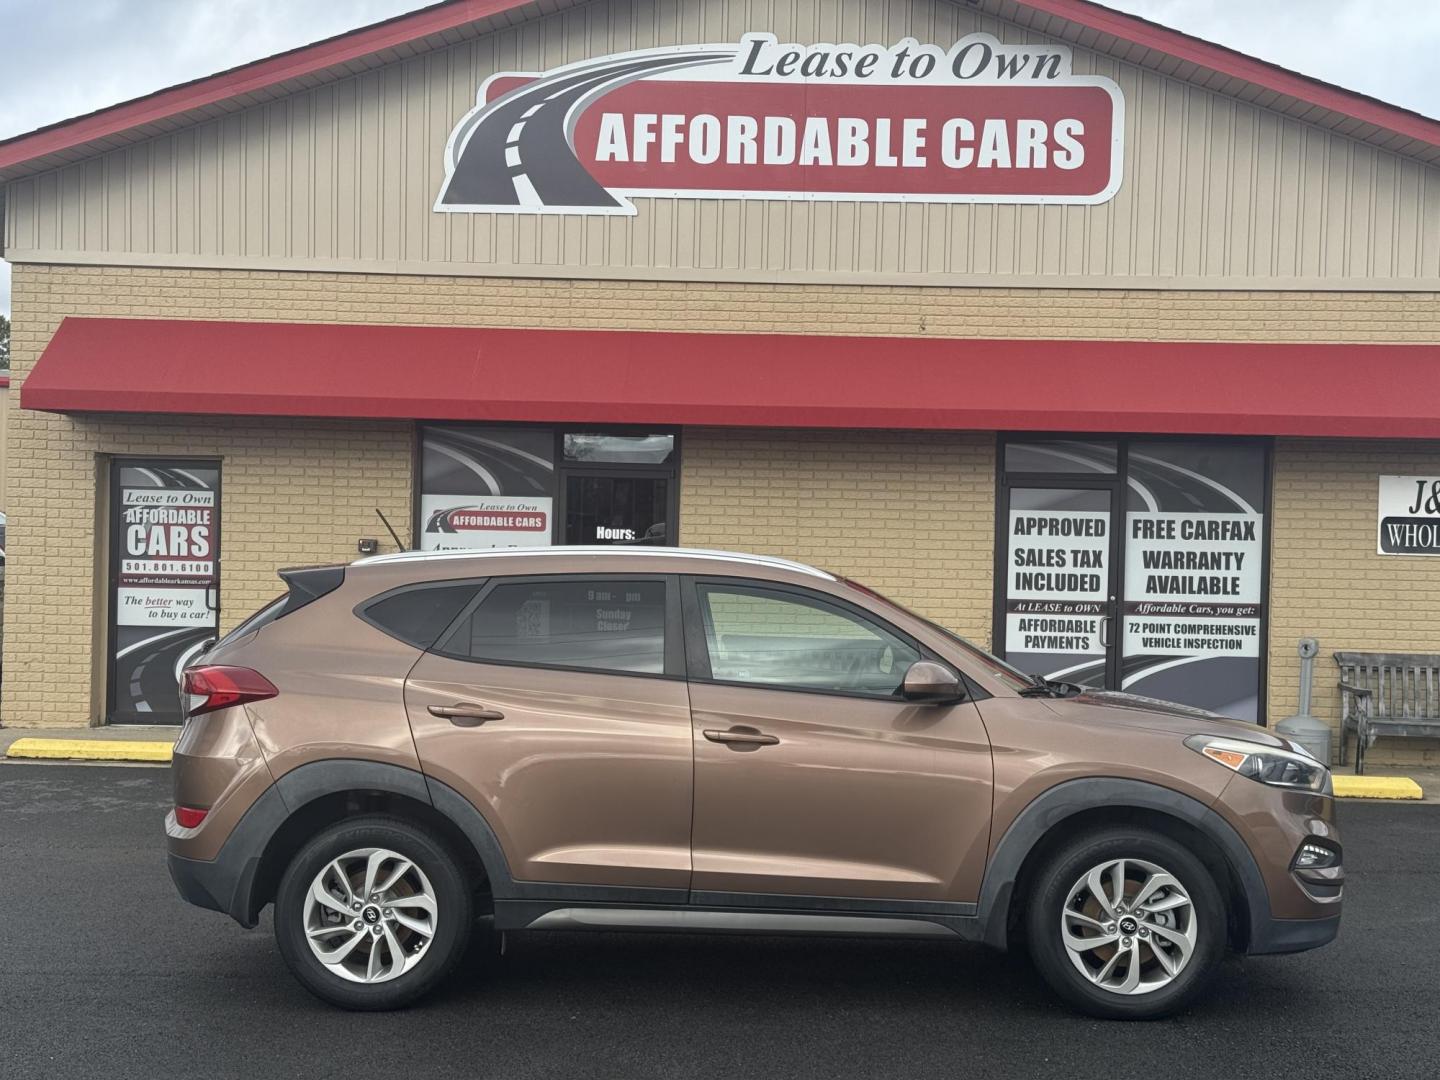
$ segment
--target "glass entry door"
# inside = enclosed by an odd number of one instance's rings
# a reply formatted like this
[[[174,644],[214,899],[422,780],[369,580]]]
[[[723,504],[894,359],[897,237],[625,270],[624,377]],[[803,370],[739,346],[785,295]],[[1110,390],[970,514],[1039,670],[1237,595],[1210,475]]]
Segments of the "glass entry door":
[[[1117,657],[1114,513],[1116,496],[1113,484],[1091,486],[1009,487],[1001,523],[1004,533],[1003,619],[998,620],[998,649],[1014,665],[1029,673],[1097,688],[1113,684]]]
[[[564,526],[563,543],[567,545],[625,544],[664,545],[674,543],[669,537],[671,479],[668,475],[607,474],[588,472],[568,472],[565,478],[563,518]]]

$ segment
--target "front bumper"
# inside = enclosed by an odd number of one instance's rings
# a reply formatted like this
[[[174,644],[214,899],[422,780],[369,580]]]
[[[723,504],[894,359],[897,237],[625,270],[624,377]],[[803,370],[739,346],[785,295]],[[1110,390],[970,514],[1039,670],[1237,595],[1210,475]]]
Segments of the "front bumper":
[[[1243,951],[1253,955],[1293,953],[1327,945],[1338,935],[1343,899],[1344,873],[1342,864],[1323,870],[1294,870],[1294,861],[1303,844],[1313,841],[1343,853],[1340,831],[1335,820],[1335,800],[1327,794],[1281,789],[1238,776],[1229,783],[1214,807],[1241,836],[1261,880],[1243,881],[1249,901],[1249,923]]]
[[[1339,933],[1341,916],[1336,914],[1325,918],[1301,919],[1270,918],[1251,928],[1250,941],[1246,952],[1251,955],[1270,955],[1301,952],[1323,946],[1333,941]]]

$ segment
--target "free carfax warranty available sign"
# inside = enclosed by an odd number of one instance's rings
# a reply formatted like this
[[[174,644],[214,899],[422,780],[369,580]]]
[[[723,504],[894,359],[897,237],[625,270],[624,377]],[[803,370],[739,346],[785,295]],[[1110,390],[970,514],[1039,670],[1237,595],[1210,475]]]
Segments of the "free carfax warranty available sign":
[[[500,73],[485,81],[475,106],[455,127],[445,149],[446,176],[434,207],[437,212],[635,214],[631,196],[739,199],[965,203],[1096,204],[1112,199],[1122,181],[1124,102],[1117,84],[1105,77],[1073,74],[1069,48],[1045,45],[1009,46],[986,34],[971,34],[947,49],[906,39],[895,45],[784,44],[767,34],[747,34],[736,44],[671,47],[611,55],[537,73]]]

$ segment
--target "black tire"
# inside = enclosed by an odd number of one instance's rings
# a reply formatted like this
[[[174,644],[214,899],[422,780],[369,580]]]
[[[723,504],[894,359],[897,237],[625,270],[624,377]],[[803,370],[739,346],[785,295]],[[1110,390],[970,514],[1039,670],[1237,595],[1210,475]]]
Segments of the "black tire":
[[[1155,1019],[1175,1013],[1195,1001],[1223,958],[1227,939],[1226,907],[1213,875],[1198,858],[1178,842],[1161,833],[1141,828],[1109,827],[1083,833],[1065,843],[1047,861],[1033,882],[1026,914],[1026,929],[1031,956],[1043,977],[1062,999],[1085,1014],[1108,1019]],[[1130,996],[1099,987],[1078,970],[1061,936],[1062,911],[1073,887],[1094,867],[1121,858],[1146,861],[1169,872],[1189,896],[1195,920],[1196,937],[1190,958],[1168,985]],[[1154,973],[1156,960],[1148,950],[1142,952]]]
[[[474,925],[472,890],[459,861],[437,835],[402,818],[374,815],[347,820],[322,830],[294,856],[280,883],[275,902],[275,934],[280,953],[293,975],[313,994],[329,1004],[352,1010],[377,1011],[405,1008],[444,983],[465,956]],[[351,982],[316,958],[306,938],[305,905],[310,885],[328,864],[346,853],[369,848],[385,848],[412,862],[431,884],[437,910],[433,938],[414,966],[388,981],[371,983]]]

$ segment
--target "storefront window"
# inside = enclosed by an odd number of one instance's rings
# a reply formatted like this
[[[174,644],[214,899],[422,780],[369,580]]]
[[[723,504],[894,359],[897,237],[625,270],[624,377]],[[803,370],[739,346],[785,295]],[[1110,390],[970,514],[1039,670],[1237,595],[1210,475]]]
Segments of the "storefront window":
[[[220,556],[220,464],[179,459],[125,459],[112,462],[110,477],[110,591],[109,721],[113,723],[180,723],[182,719],[176,676],[216,633],[219,612]]]
[[[552,541],[555,494],[554,433],[546,429],[426,426],[422,433],[419,511],[419,547],[427,551],[548,546]]]
[[[539,547],[554,544],[674,544],[678,474],[677,436],[673,433],[562,431],[554,428],[465,425],[422,425],[420,443],[421,463],[416,532],[422,550],[448,550]]]
[[[1180,440],[1151,438],[1100,444],[1069,440],[1019,442],[1005,445],[1000,518],[1007,539],[999,550],[996,605],[996,650],[1026,672],[1098,688],[1118,689],[1254,721],[1262,715],[1267,444],[1251,440]]]
[[[1157,441],[1131,443],[1128,454],[1124,563],[1122,690],[1190,704],[1242,719],[1258,719],[1263,629],[1265,449],[1257,444]]]

